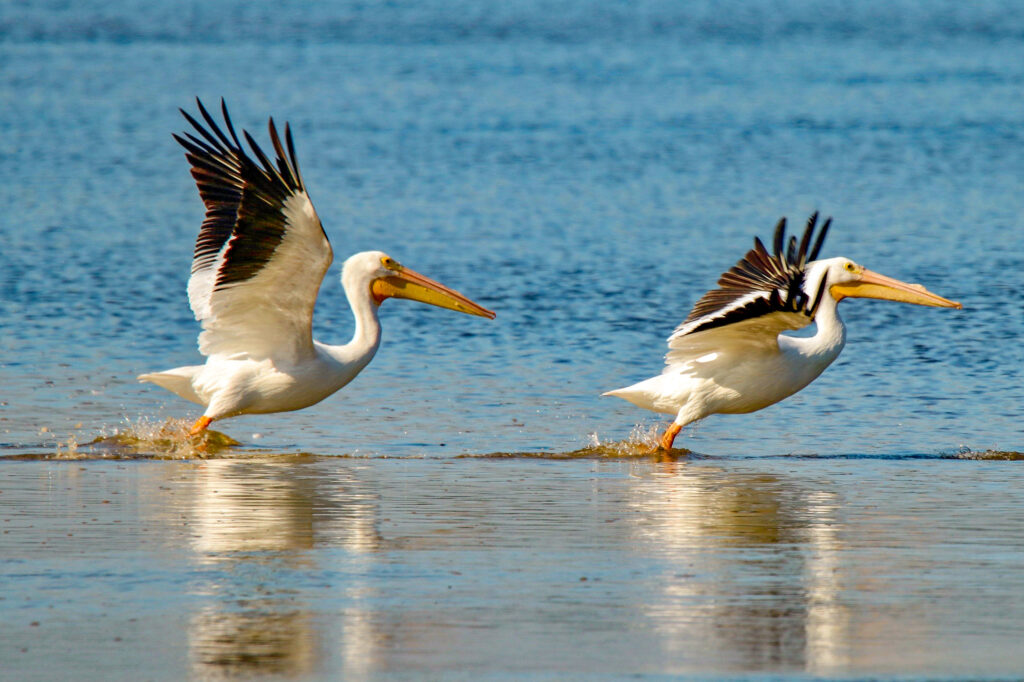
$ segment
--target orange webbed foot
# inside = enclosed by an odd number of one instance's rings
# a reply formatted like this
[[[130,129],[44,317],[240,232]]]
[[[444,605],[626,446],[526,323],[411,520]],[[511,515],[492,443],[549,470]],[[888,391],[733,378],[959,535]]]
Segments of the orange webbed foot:
[[[189,432],[189,436],[194,436],[205,430],[213,420],[211,418],[204,415],[199,418],[192,426]]]
[[[662,435],[659,439],[659,446],[666,452],[671,451],[675,438],[681,430],[682,426],[673,422]]]

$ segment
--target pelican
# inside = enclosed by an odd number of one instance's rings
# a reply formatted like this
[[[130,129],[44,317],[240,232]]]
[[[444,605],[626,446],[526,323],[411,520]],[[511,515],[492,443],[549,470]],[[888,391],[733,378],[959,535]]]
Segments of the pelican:
[[[838,356],[845,345],[845,327],[836,309],[843,298],[874,298],[928,306],[962,308],[961,304],[931,293],[920,285],[905,283],[871,271],[844,257],[816,260],[832,221],[827,219],[814,239],[818,216],[816,211],[809,219],[800,243],[792,236],[786,245],[786,218],[781,219],[775,228],[773,256],[756,236],[753,249],[718,281],[719,288],[703,294],[682,324],[670,335],[663,373],[633,385],[604,393],[656,412],[675,415],[674,421],[659,438],[659,446],[668,451],[683,426],[715,413],[736,414],[754,412],[785,399],[814,381]],[[817,333],[803,339],[781,333],[802,328],[814,321]]]
[[[318,291],[333,258],[333,251],[301,178],[289,125],[284,126],[286,153],[272,118],[267,125],[276,158],[271,161],[246,130],[242,132],[258,164],[243,149],[222,99],[221,106],[227,136],[197,98],[198,108],[207,128],[182,109],[181,113],[199,136],[188,132],[173,137],[183,146],[207,212],[195,245],[188,290],[189,305],[202,327],[197,344],[207,363],[140,375],[138,380],[153,383],[206,408],[190,430],[191,436],[201,432],[216,420],[243,414],[293,411],[315,404],[351,382],[375,355],[382,335],[377,309],[388,298],[404,298],[492,319],[496,314],[456,292],[406,267],[382,251],[365,251],[347,258],[340,279],[356,320],[352,340],[344,345],[329,345],[312,339],[312,319]]]

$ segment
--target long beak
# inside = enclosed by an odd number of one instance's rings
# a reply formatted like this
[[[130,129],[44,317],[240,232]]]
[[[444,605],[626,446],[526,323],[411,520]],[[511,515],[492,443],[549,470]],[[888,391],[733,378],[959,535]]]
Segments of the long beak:
[[[371,291],[378,304],[390,297],[409,299],[418,301],[468,314],[486,317],[492,320],[496,317],[495,313],[477,304],[460,293],[407,268],[403,268],[394,274],[374,280],[371,285]]]
[[[910,284],[864,269],[862,273],[861,280],[854,283],[832,285],[829,289],[837,301],[845,297],[857,297],[889,300],[927,306],[943,307],[961,309],[962,305],[958,302],[952,301],[932,293],[919,284]]]

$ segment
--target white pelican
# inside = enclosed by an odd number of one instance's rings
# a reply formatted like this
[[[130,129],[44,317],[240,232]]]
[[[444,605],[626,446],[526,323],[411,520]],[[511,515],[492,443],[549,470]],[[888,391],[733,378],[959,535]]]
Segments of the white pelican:
[[[191,435],[205,430],[213,420],[249,413],[267,413],[296,410],[315,404],[349,383],[372,359],[380,344],[379,305],[389,297],[410,299],[493,319],[496,315],[457,292],[415,272],[380,251],[356,253],[345,261],[340,278],[355,318],[354,338],[346,345],[328,345],[312,339],[312,319],[318,290],[333,258],[332,249],[300,176],[289,126],[285,124],[286,155],[272,118],[267,125],[276,157],[272,163],[246,130],[242,132],[258,163],[243,151],[223,101],[221,106],[228,138],[197,98],[199,110],[208,129],[183,110],[182,114],[199,135],[173,136],[183,146],[207,213],[195,245],[188,292],[191,309],[204,330],[198,336],[199,351],[208,358],[205,364],[140,375],[138,380],[151,382],[206,408],[191,429]]]
[[[837,312],[838,302],[847,297],[877,298],[929,306],[961,308],[961,304],[935,295],[919,285],[909,284],[872,272],[844,257],[816,260],[832,220],[827,219],[811,247],[818,216],[815,212],[809,219],[801,242],[792,236],[784,251],[786,218],[777,223],[774,238],[774,255],[770,255],[758,238],[746,256],[718,280],[719,287],[699,299],[684,322],[670,335],[663,374],[604,394],[619,397],[647,410],[675,415],[674,421],[659,439],[660,446],[669,451],[677,434],[685,425],[715,413],[749,413],[779,402],[808,385],[836,359],[845,344],[845,327]],[[815,322],[816,334],[802,339],[780,333],[801,328]]]

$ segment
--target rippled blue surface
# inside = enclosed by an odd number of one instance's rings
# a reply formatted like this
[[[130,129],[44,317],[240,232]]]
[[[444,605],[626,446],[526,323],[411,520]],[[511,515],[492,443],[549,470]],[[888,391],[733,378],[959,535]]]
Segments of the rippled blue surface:
[[[102,679],[129,679],[141,665],[160,679],[265,676],[350,679],[620,675],[989,677],[1019,673],[1024,474],[1016,462],[953,461],[960,451],[1024,450],[1024,247],[1024,17],[1018,2],[802,2],[401,1],[384,3],[47,1],[0,3],[0,397],[0,457],[7,456],[0,486],[0,653],[19,679],[52,679],[89,669]],[[200,360],[184,289],[202,209],[174,133],[196,97],[228,100],[235,121],[265,140],[266,117],[291,121],[306,181],[338,256],[378,248],[499,312],[494,322],[400,301],[385,304],[383,347],[365,373],[338,395],[299,413],[237,418],[218,427],[243,443],[231,459],[202,462],[38,462],[114,431],[138,432],[169,417],[196,418],[196,407],[133,377]],[[711,417],[676,441],[697,454],[682,462],[460,458],[502,451],[554,456],[656,427],[663,419],[598,394],[660,372],[665,339],[701,294],[783,215],[800,224],[813,209],[836,219],[825,250],[963,302],[962,312],[865,301],[844,302],[848,348],[817,382],[782,404],[752,415]],[[314,331],[324,341],[344,343],[352,329],[335,266],[323,286]]]
[[[730,454],[769,452],[910,453],[1020,447],[1022,407],[1021,235],[1024,20],[1015,3],[697,3],[392,3],[386,4],[196,3],[165,10],[134,2],[8,3],[0,21],[3,242],[1,274],[3,441],[13,451],[44,449],[74,433],[81,440],[141,418],[197,415],[192,405],[134,380],[136,373],[196,362],[196,331],[183,290],[202,209],[172,133],[183,128],[177,107],[225,96],[238,122],[264,138],[266,116],[292,121],[307,182],[338,256],[377,247],[497,309],[495,324],[403,302],[386,305],[384,347],[366,373],[340,395],[299,414],[242,418],[222,428],[247,444],[257,432],[271,449],[369,453],[559,451],[624,437],[647,413],[598,393],[660,372],[665,338],[700,294],[783,214],[799,221],[815,208],[836,218],[826,255],[842,255],[964,302],[962,313],[856,300],[842,307],[850,329],[848,349],[822,379],[787,403],[753,416],[711,418],[679,443],[694,450]],[[322,290],[315,333],[333,343],[348,340],[351,322],[334,267]]]

